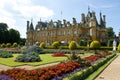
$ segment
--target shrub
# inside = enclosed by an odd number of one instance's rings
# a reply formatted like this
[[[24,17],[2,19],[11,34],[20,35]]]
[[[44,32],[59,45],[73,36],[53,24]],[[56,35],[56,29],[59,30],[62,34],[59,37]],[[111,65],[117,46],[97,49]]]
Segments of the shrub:
[[[15,47],[19,46],[18,45],[15,41],[12,46]]]
[[[76,49],[77,47],[77,45],[75,41],[71,41],[69,45],[69,49],[72,50]]]
[[[5,43],[2,43],[1,46],[3,48],[7,47],[6,46]]]
[[[68,46],[60,46],[61,49],[68,49]]]
[[[45,44],[46,43],[42,42],[41,41],[40,48],[45,48]]]
[[[6,46],[7,47],[11,47],[11,43],[7,43]]]
[[[0,57],[5,58],[13,57],[12,53],[11,53],[7,51],[1,51],[0,53]]]
[[[46,46],[45,49],[55,49],[54,46]]]
[[[118,49],[117,49],[120,53],[120,44],[119,42]]]
[[[37,62],[41,61],[40,57],[38,56],[40,55],[34,52],[31,52],[31,53],[19,55],[16,59],[15,61],[20,62]]]
[[[90,45],[90,48],[97,49],[101,48],[99,47],[101,46],[99,41],[92,41]]]
[[[53,42],[52,46],[54,46],[57,50],[59,48],[60,44],[60,42],[56,41],[54,42]]]
[[[30,53],[31,52],[40,53],[44,53],[42,49],[38,46],[34,46],[36,45],[32,46],[31,46],[27,49],[22,52],[24,54]]]

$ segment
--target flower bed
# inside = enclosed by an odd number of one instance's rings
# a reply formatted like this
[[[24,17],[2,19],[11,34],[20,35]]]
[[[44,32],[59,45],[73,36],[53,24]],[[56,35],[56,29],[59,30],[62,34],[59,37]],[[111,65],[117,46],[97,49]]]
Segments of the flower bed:
[[[60,80],[68,75],[81,69],[84,69],[81,67],[82,65],[76,62],[69,61],[67,62],[63,62],[56,65],[44,68],[43,68],[32,70],[18,69],[19,68],[10,69],[5,71],[1,71],[0,74],[1,75],[5,75],[10,78],[14,78],[16,80],[30,80],[28,79],[35,80]],[[99,60],[101,61],[97,64],[98,65],[94,64],[87,69],[84,70],[83,73],[80,74],[84,75],[80,78],[86,77],[101,66],[102,65],[112,57],[107,57],[109,58],[104,58],[103,60]],[[85,60],[87,60],[91,62],[91,63],[96,61],[100,59],[100,57],[93,55],[92,55],[88,57],[85,57]]]
[[[51,55],[54,57],[67,57],[67,55],[65,55],[65,54],[61,52],[58,52]]]
[[[92,62],[98,61],[96,60],[100,59],[100,57],[95,55],[93,55],[83,58],[91,63]]]
[[[5,71],[1,71],[0,74],[1,75],[7,75],[7,76],[15,79],[16,80],[30,80],[28,79],[35,80],[47,80],[59,78],[57,77],[60,76],[63,74],[71,72],[76,69],[79,68],[80,68],[80,64],[79,64],[75,62],[67,62],[65,63],[61,63],[57,65],[51,66],[46,68],[42,68],[35,70],[30,70],[20,69],[16,68]]]

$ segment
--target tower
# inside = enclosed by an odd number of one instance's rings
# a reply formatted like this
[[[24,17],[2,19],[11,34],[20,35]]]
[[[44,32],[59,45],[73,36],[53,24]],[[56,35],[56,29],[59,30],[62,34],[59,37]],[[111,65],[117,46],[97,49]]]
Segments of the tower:
[[[92,12],[92,18],[91,16],[89,24],[91,28],[90,29],[90,36],[91,36],[93,40],[97,40],[97,26],[96,21],[95,12]]]

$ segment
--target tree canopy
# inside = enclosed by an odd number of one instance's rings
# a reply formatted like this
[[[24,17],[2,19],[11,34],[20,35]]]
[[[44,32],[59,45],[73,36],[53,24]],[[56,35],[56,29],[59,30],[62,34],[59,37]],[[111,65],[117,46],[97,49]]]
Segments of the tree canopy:
[[[115,36],[115,32],[114,32],[112,27],[108,27],[107,30],[107,36],[110,37],[114,37]]]
[[[14,29],[9,29],[8,31],[8,25],[5,23],[0,23],[0,43],[12,43],[17,42],[17,44],[20,40],[20,35],[19,31],[18,31]]]

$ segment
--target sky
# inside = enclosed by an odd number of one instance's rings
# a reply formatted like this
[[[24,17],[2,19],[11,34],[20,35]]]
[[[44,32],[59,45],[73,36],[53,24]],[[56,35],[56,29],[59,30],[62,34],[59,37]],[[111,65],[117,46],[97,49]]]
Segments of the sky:
[[[106,26],[108,27],[112,27],[117,36],[120,31],[120,24],[119,26],[120,20],[120,0],[0,0],[0,23],[7,23],[9,29],[12,28],[18,30],[20,33],[22,38],[26,38],[26,24],[28,20],[31,21],[32,19],[34,27],[36,26],[37,22],[41,20],[42,21],[50,21],[51,19],[54,21],[66,19],[68,21],[72,22],[72,19],[73,17],[76,18],[77,22],[80,23],[81,21],[81,14],[84,13],[85,13],[86,16],[88,12],[88,6],[90,7],[90,11],[95,11],[96,15],[96,16],[99,22],[99,14],[101,11],[102,15],[106,15]]]

